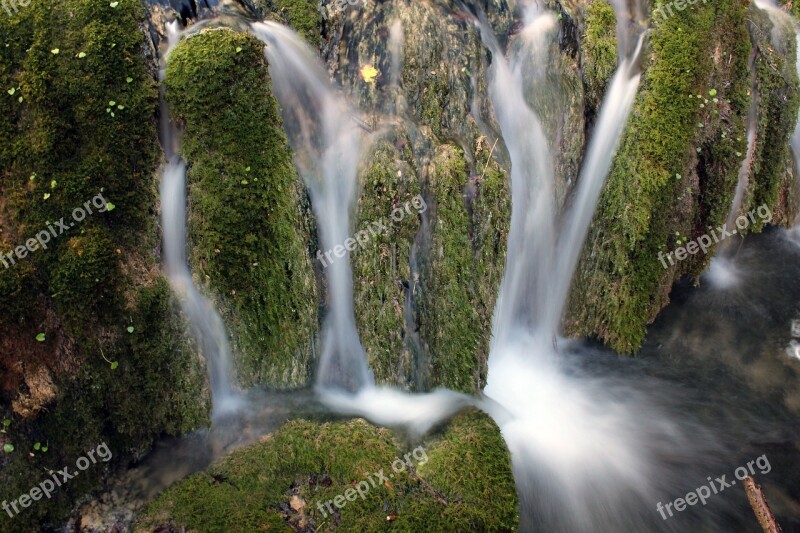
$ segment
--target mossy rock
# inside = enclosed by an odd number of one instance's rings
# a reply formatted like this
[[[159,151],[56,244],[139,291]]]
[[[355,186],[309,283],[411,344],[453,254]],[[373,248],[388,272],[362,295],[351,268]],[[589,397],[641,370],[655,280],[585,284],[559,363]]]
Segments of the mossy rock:
[[[584,19],[584,29],[581,41],[581,65],[585,98],[585,109],[588,116],[594,117],[597,113],[605,93],[606,87],[617,66],[617,56],[616,17],[612,5],[604,0],[595,0],[586,5]]]
[[[706,4],[698,3],[671,17],[654,17],[639,92],[597,208],[574,283],[567,322],[568,332],[578,335],[596,335],[622,353],[634,352],[644,340],[646,326],[669,300],[668,295],[673,281],[685,274],[697,275],[704,269],[713,254],[699,255],[666,269],[659,260],[659,252],[665,253],[723,223],[736,185],[736,178],[746,147],[744,120],[749,107],[747,62],[751,47],[746,25],[747,4],[739,0],[728,0]],[[654,13],[663,5],[656,2]]]
[[[465,392],[474,392],[482,388],[486,376],[492,316],[503,270],[510,210],[507,177],[496,163],[488,158],[491,151],[484,138],[476,153],[487,165],[482,175],[470,174],[462,150],[451,146],[440,147],[430,165],[426,194],[429,199],[430,241],[425,243],[418,289],[420,339],[430,356],[429,369],[432,386],[442,386]]]
[[[412,386],[416,377],[413,372],[415,347],[406,323],[406,310],[412,281],[411,264],[412,248],[420,228],[421,215],[427,207],[420,194],[420,183],[413,169],[402,160],[410,157],[410,153],[401,154],[390,142],[383,142],[372,152],[368,165],[360,175],[362,193],[357,203],[358,218],[353,235],[365,243],[358,245],[351,255],[353,269],[355,313],[361,341],[369,357],[369,363],[377,382],[394,384],[403,387]]]
[[[257,383],[280,387],[304,385],[308,380],[313,339],[316,334],[316,313],[317,295],[308,247],[311,241],[304,195],[284,133],[276,101],[270,92],[270,83],[262,43],[252,37],[223,28],[204,31],[180,43],[170,56],[166,79],[167,97],[175,117],[184,124],[182,152],[188,163],[190,263],[215,296],[231,333],[241,383],[246,386]]]
[[[487,416],[475,411],[457,416],[442,433],[419,445],[408,445],[388,430],[371,426],[362,420],[322,423],[299,420],[290,422],[257,444],[231,454],[209,468],[171,487],[152,502],[135,527],[135,531],[150,531],[163,523],[199,532],[223,531],[246,532],[268,529],[367,531],[512,531],[517,525],[517,502],[509,455],[497,428]],[[363,498],[352,494],[361,482]],[[412,466],[401,465],[398,459]]]
[[[6,435],[16,450],[0,458],[0,499],[13,500],[41,480],[43,471],[61,469],[104,441],[115,455],[111,465],[123,464],[146,451],[157,436],[182,434],[207,422],[208,402],[203,393],[203,373],[186,340],[186,326],[181,320],[165,280],[158,274],[158,234],[155,223],[158,147],[156,128],[157,92],[142,26],[146,11],[138,1],[70,0],[58,3],[31,3],[9,17],[0,17],[0,112],[0,166],[3,170],[0,209],[2,252],[21,244],[63,218],[68,229],[51,238],[46,250],[39,248],[0,273],[0,371],[3,375],[0,413],[13,421]],[[63,524],[65,513],[107,473],[102,467],[88,471],[63,488],[45,504],[33,506],[12,520],[0,514],[0,531],[36,531]],[[99,194],[115,208],[101,210],[90,202]],[[28,454],[35,442],[49,443],[47,453]],[[83,218],[75,209],[86,209],[87,201],[94,211]]]

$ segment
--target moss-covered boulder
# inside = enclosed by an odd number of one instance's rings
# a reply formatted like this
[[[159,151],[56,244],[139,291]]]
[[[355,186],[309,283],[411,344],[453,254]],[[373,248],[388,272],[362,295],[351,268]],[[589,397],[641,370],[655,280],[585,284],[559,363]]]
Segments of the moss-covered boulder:
[[[712,3],[698,3],[667,17],[660,13],[668,5],[658,2],[652,7],[653,18],[641,86],[593,222],[575,280],[567,324],[571,334],[596,335],[620,352],[635,352],[645,336],[646,326],[666,304],[672,283],[684,274],[696,276],[706,267],[715,249],[671,265],[659,260],[659,253],[665,254],[721,225],[729,210],[747,148],[745,125],[752,93],[748,65],[751,53],[756,54],[757,84],[767,89],[759,103],[758,145],[751,176],[751,191],[744,205],[752,209],[762,202],[780,213],[779,191],[788,186],[788,139],[797,115],[797,75],[785,68],[785,62],[794,62],[793,44],[787,42],[784,56],[757,39],[753,45],[750,33],[769,33],[771,25],[767,20],[758,25],[759,15],[746,1],[730,0]],[[749,227],[750,231],[760,229],[760,224]]]
[[[442,433],[422,443],[409,444],[388,430],[374,427],[361,420],[320,424],[303,420],[290,422],[257,444],[236,452],[161,494],[138,521],[135,530],[145,532],[164,525],[200,532],[248,532],[270,529],[366,531],[512,531],[517,525],[517,501],[508,453],[496,426],[483,414],[471,412],[457,416]]]
[[[182,154],[188,162],[190,261],[196,274],[215,296],[232,338],[239,379],[243,385],[262,384],[278,387],[299,386],[308,382],[313,341],[316,333],[317,292],[308,249],[311,243],[305,197],[282,127],[277,103],[270,91],[270,83],[262,44],[251,36],[226,29],[206,30],[180,43],[170,55],[166,78],[167,96],[173,114],[185,127],[182,137]]]

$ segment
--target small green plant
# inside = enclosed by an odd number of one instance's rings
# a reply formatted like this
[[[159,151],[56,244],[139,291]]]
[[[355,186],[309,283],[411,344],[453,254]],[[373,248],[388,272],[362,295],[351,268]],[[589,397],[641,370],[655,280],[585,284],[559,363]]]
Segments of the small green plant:
[[[6,453],[12,453],[14,450],[15,449],[13,445],[9,443],[5,443],[3,447],[3,451]]]
[[[44,342],[46,338],[46,336],[44,332],[41,332],[37,334],[35,338],[38,342]]]
[[[106,362],[109,363],[111,369],[113,370],[117,368],[118,366],[118,362],[116,361],[111,361],[106,358],[102,350],[100,347],[100,351],[101,355]]]

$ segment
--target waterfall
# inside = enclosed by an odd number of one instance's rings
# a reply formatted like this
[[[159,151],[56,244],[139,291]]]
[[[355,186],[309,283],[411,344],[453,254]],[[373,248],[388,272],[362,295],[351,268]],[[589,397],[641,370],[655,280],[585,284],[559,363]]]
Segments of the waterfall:
[[[191,325],[208,369],[212,398],[212,419],[230,412],[241,406],[241,398],[232,386],[231,377],[230,350],[225,327],[219,314],[211,303],[200,294],[193,282],[186,256],[186,165],[177,154],[178,132],[170,120],[162,86],[160,98],[160,135],[167,161],[160,184],[165,270],[173,291],[177,294],[182,309]],[[168,48],[164,58],[165,64],[169,53],[181,37],[176,21],[168,26]],[[161,71],[161,80],[165,78],[165,66]]]
[[[642,415],[620,400],[629,394],[602,380],[576,379],[554,346],[570,285],[598,199],[636,95],[640,77],[637,60],[643,49],[644,33],[632,41],[624,33],[629,25],[619,24],[620,63],[610,83],[581,170],[578,182],[560,217],[556,203],[554,166],[540,119],[525,101],[523,83],[526,69],[542,68],[551,42],[556,38],[558,24],[554,14],[533,5],[525,7],[524,25],[506,58],[480,9],[474,8],[482,39],[492,56],[488,85],[497,120],[511,160],[512,213],[505,272],[493,322],[493,334],[484,408],[495,418],[510,449],[521,506],[521,530],[531,530],[537,525],[553,530],[619,530],[638,522],[641,511],[633,509],[645,503],[652,490],[649,450],[656,430]],[[617,10],[620,18],[626,10]]]
[[[252,24],[253,34],[264,42],[274,93],[281,105],[281,111],[289,142],[295,152],[295,162],[309,190],[319,229],[320,249],[323,253],[342,248],[351,231],[350,215],[357,195],[357,174],[361,151],[361,131],[350,108],[331,86],[320,62],[308,45],[295,33],[280,24],[267,21]],[[346,248],[343,257],[336,256],[326,265],[328,314],[325,319],[322,355],[318,366],[317,385],[322,388],[339,388],[355,392],[374,383],[357,331],[353,305],[353,288],[349,252]]]
[[[365,140],[354,112],[328,80],[321,63],[312,49],[292,30],[273,22],[252,23],[253,34],[264,43],[275,95],[281,105],[281,111],[289,141],[295,152],[295,162],[310,192],[313,210],[317,219],[322,253],[341,246],[350,235],[351,227],[350,217],[357,196],[358,165]],[[420,395],[411,395],[385,387],[376,387],[356,327],[353,303],[353,286],[349,255],[346,250],[344,256],[329,263],[325,269],[328,291],[328,313],[325,319],[322,355],[317,370],[317,392],[328,407],[340,413],[363,416],[378,424],[407,427],[412,433],[421,434],[470,403],[472,399],[447,389]],[[396,24],[394,42],[399,41]],[[396,60],[399,66],[399,51]]]

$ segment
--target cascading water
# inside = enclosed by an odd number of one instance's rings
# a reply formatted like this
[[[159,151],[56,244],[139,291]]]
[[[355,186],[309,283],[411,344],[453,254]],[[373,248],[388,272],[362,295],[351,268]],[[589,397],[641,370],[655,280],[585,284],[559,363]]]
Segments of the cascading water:
[[[494,59],[489,83],[494,106],[511,159],[513,208],[506,273],[496,311],[486,399],[479,402],[498,422],[511,450],[523,512],[523,529],[537,522],[566,527],[594,526],[607,530],[627,523],[641,524],[642,499],[651,495],[647,454],[655,434],[663,436],[670,430],[646,422],[612,396],[637,396],[600,380],[577,380],[568,376],[552,347],[577,259],[639,83],[637,56],[642,52],[643,36],[637,35],[632,48],[628,38],[620,38],[621,63],[611,82],[572,202],[561,231],[556,231],[555,176],[543,127],[524,99],[521,86],[525,61],[543,59],[557,22],[551,12],[528,13],[522,44],[507,63],[485,21],[480,24],[482,36]],[[274,87],[300,171],[308,185],[320,227],[322,250],[343,242],[349,229],[349,214],[355,194],[361,136],[351,118],[352,112],[330,87],[313,52],[292,31],[273,23],[254,23],[253,32],[264,41]],[[325,344],[317,382],[318,391],[328,407],[345,414],[358,414],[382,425],[404,425],[414,433],[422,433],[474,400],[446,389],[416,396],[373,386],[353,319],[351,271],[345,256],[334,271],[328,270],[330,314],[327,319]]]
[[[652,437],[662,429],[646,422],[642,414],[619,401],[630,393],[598,380],[583,380],[572,377],[553,347],[568,294],[570,284],[595,207],[636,94],[640,76],[636,62],[642,50],[644,35],[638,35],[631,47],[626,35],[620,35],[620,64],[608,88],[574,194],[558,228],[553,163],[541,122],[525,100],[523,89],[524,71],[541,65],[558,25],[554,14],[527,6],[524,26],[506,59],[482,14],[477,13],[482,39],[493,56],[488,86],[501,132],[511,158],[512,214],[505,275],[495,313],[486,394],[493,402],[485,406],[496,420],[510,449],[521,506],[521,528],[528,531],[536,524],[559,530],[613,530],[641,523],[640,511],[633,510],[653,494],[650,452]]]
[[[165,271],[172,287],[178,296],[183,311],[191,323],[208,369],[212,396],[212,417],[217,417],[236,409],[241,403],[240,396],[234,391],[231,381],[230,351],[226,330],[220,316],[212,304],[200,294],[193,282],[186,258],[186,165],[176,153],[178,132],[169,119],[168,109],[161,94],[161,140],[167,161],[163,174],[160,187],[164,249]],[[168,48],[164,61],[180,37],[176,21],[168,26]],[[163,81],[165,72],[162,68],[161,77]]]
[[[704,476],[711,461],[681,436],[685,433],[700,441],[714,440],[683,419],[684,432],[677,431],[649,402],[676,403],[683,417],[698,404],[694,396],[683,404],[673,399],[675,386],[660,395],[654,386],[645,397],[630,383],[648,380],[641,368],[626,360],[626,381],[583,377],[581,362],[602,357],[568,341],[554,348],[571,281],[596,205],[639,84],[637,56],[642,53],[643,35],[628,35],[627,9],[617,5],[619,66],[608,87],[576,186],[560,217],[555,190],[556,177],[542,123],[525,101],[522,87],[526,72],[542,64],[559,22],[550,12],[526,8],[523,28],[506,57],[481,14],[477,15],[482,37],[493,58],[487,84],[512,166],[513,212],[506,271],[496,309],[486,397],[477,402],[451,390],[415,395],[375,386],[355,326],[348,255],[327,266],[328,302],[322,357],[318,367],[317,391],[329,408],[344,413],[362,415],[381,425],[404,425],[419,434],[465,406],[476,403],[495,418],[510,449],[521,506],[521,531],[538,526],[551,531],[635,531],[684,528],[686,522],[663,522],[655,509],[656,501],[681,495]],[[309,188],[320,229],[321,249],[330,249],[347,239],[357,188],[357,168],[365,140],[350,109],[329,82],[315,54],[296,34],[277,23],[253,23],[252,30],[265,43],[274,91],[281,104],[286,129],[302,175]],[[168,159],[161,185],[166,271],[208,361],[215,416],[239,404],[230,379],[227,338],[219,313],[195,289],[186,260],[186,167],[176,154],[177,132],[170,122],[162,99],[162,140]],[[390,33],[392,56],[391,86],[399,88],[403,45],[402,25],[394,23]],[[766,423],[730,433],[737,446],[770,437],[761,429]],[[678,477],[683,453],[703,467],[702,476]],[[691,523],[720,525],[718,510],[702,507],[703,517]],[[285,404],[287,399],[271,397],[247,404]],[[728,426],[735,426],[744,408],[724,419]],[[170,25],[170,50],[180,36],[175,25]],[[715,405],[736,396],[715,391]],[[207,451],[205,443],[189,449],[191,457]],[[793,139],[796,157],[800,143],[800,125]],[[403,115],[402,95],[398,94],[398,114]],[[716,387],[718,375],[705,388]],[[608,357],[600,365],[615,366]],[[261,432],[243,440],[251,443]],[[314,403],[302,396],[303,405]]]
[[[353,111],[326,78],[322,65],[310,47],[293,31],[277,23],[264,22],[252,24],[252,33],[266,44],[265,52],[270,68],[274,94],[279,101],[289,141],[295,152],[295,162],[311,194],[312,206],[317,218],[322,251],[344,244],[351,231],[350,215],[358,189],[358,167],[364,140]],[[328,312],[325,322],[322,354],[317,371],[317,391],[327,406],[341,413],[362,415],[379,424],[407,426],[413,433],[424,433],[439,421],[455,413],[471,401],[468,397],[451,391],[441,390],[422,395],[410,395],[384,387],[376,387],[355,324],[352,277],[348,252],[333,261],[325,269],[328,287]]]
[[[310,192],[312,204],[318,222],[321,250],[329,250],[343,244],[350,235],[350,215],[357,193],[357,173],[361,150],[361,134],[353,113],[345,101],[332,90],[321,66],[311,50],[294,32],[277,23],[265,22],[252,24],[253,33],[267,44],[266,53],[273,81],[274,92],[281,104],[281,110],[289,140],[295,152],[296,164]],[[323,388],[340,388],[354,392],[374,382],[366,362],[366,357],[357,332],[353,307],[352,274],[348,254],[331,262],[326,269],[328,288],[328,314],[325,319],[323,349],[318,368],[317,385]]]

